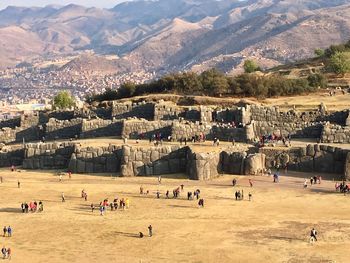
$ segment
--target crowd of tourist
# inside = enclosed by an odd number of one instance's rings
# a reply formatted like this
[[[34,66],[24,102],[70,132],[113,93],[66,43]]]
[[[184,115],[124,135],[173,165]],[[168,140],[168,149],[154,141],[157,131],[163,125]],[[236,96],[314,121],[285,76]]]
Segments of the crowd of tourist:
[[[21,203],[21,209],[22,213],[26,213],[31,212],[35,213],[36,212],[43,212],[44,207],[43,206],[43,202],[41,201],[39,201],[39,203],[36,201],[32,201],[28,203],[30,204],[26,203],[28,202]]]
[[[100,202],[98,206],[99,210],[101,216],[105,215],[109,207],[110,209],[110,211],[114,211],[121,210],[129,209],[130,205],[130,200],[127,198],[124,199],[124,198],[119,199],[117,196],[116,198],[114,198],[113,202],[109,202],[109,199],[107,198]],[[94,212],[95,208],[96,208],[94,204],[92,203],[91,202],[90,209],[91,207],[91,212]]]

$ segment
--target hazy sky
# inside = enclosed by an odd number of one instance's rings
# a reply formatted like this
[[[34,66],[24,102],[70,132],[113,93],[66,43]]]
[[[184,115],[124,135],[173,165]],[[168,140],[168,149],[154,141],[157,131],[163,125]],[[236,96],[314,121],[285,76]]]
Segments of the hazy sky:
[[[81,5],[89,7],[93,6],[98,7],[105,8],[109,8],[113,7],[119,3],[127,0],[0,0],[0,9],[3,9],[10,5],[15,6],[45,6],[50,4],[65,5],[72,3]]]

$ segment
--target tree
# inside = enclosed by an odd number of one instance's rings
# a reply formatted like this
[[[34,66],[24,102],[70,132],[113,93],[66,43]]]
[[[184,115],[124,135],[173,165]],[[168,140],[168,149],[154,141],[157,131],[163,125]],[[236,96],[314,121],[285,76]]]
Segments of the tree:
[[[175,79],[174,88],[176,92],[187,94],[192,94],[203,90],[202,86],[201,82],[200,82],[197,74],[193,72],[185,72],[178,75]]]
[[[135,83],[131,82],[126,82],[121,85],[118,90],[118,94],[120,98],[125,98],[132,97],[134,95],[136,88],[136,87]]]
[[[243,66],[245,73],[251,73],[256,71],[260,71],[260,68],[254,60],[245,60],[244,62],[244,66]]]
[[[321,88],[325,88],[327,85],[327,81],[326,77],[323,74],[319,73],[315,73],[317,74],[313,74],[309,75],[308,80],[310,86],[316,88],[320,87]]]
[[[209,69],[211,70],[204,71],[200,76],[200,80],[202,84],[204,91],[205,91],[214,95],[220,95],[226,93],[227,93],[229,86],[227,77],[222,73],[215,69]]]
[[[66,91],[61,91],[54,97],[53,102],[53,107],[57,109],[65,109],[70,108],[75,105],[75,101],[73,97],[71,96],[70,92]]]
[[[325,50],[318,48],[314,50],[314,54],[318,57],[323,57],[325,54]]]
[[[335,54],[331,56],[329,66],[329,70],[330,70],[335,73],[340,74],[344,74],[350,72],[350,53],[344,52],[336,52]]]

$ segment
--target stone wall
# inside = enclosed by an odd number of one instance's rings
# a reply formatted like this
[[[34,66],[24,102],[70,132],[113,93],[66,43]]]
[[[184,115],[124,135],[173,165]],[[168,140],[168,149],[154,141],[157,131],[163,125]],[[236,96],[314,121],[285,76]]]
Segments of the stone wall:
[[[20,120],[20,127],[22,128],[26,128],[36,126],[40,125],[39,124],[39,119],[40,121],[39,113],[33,113],[35,114],[31,114],[25,115],[27,114],[21,115]]]
[[[48,123],[45,126],[45,138],[50,140],[53,139],[66,139],[78,137],[81,133],[83,119],[80,118],[68,120],[59,120],[51,118],[50,118]]]
[[[295,138],[320,138],[322,131],[322,124],[318,123],[300,122],[285,122],[263,121],[252,121],[255,136],[258,137],[265,135],[274,134],[279,136],[280,135],[286,137],[290,134]]]
[[[350,143],[350,127],[346,126],[335,125],[329,124],[327,124],[323,126],[323,127],[321,135],[321,142],[326,143]]]
[[[243,175],[244,173],[244,163],[246,156],[247,158],[247,153],[245,152],[238,152],[222,151],[220,155],[220,161],[223,172],[228,174]]]
[[[123,121],[119,120],[107,120],[101,119],[97,118],[99,119],[95,119],[89,120],[83,119],[82,124],[81,133],[79,137],[82,138],[106,137],[111,136],[121,136],[123,127]]]
[[[71,143],[61,143],[55,142],[53,143],[30,143],[25,145],[24,152],[23,168],[28,169],[63,169],[68,167],[68,164],[75,147],[75,144]]]
[[[300,112],[293,110],[286,112],[280,111],[278,107],[267,107],[255,105],[247,105],[247,111],[250,111],[251,120],[258,121],[277,122],[286,123],[309,122],[317,122],[321,115],[323,114],[319,111]]]
[[[242,108],[235,107],[231,107],[231,108],[218,109],[213,112],[213,119],[218,122],[232,123],[233,122],[237,124],[237,125],[242,122]]]
[[[173,120],[178,119],[182,115],[184,114],[184,110],[185,109],[181,108],[174,103],[170,102],[160,102],[156,104],[155,103],[154,112],[154,120]]]
[[[111,116],[115,118],[116,119],[124,119],[132,117],[141,118],[143,118],[149,120],[154,120],[155,114],[155,104],[153,103],[148,103],[144,102],[138,103],[127,102],[123,103],[115,102],[115,100],[112,104]]]
[[[142,135],[146,139],[150,138],[153,134],[157,134],[161,132],[162,138],[167,138],[170,134],[171,136],[171,128],[172,122],[170,121],[150,121],[142,119],[128,119],[130,120],[125,120],[123,124],[122,134],[121,134],[123,138],[137,139],[138,138]]]
[[[146,176],[168,174],[181,173],[185,173],[187,161],[186,160],[186,156],[188,149],[187,147],[181,148],[178,146],[167,146],[144,148],[146,147],[132,147],[124,145],[122,149],[121,176]]]
[[[7,128],[14,129],[15,127],[19,127],[21,124],[21,119],[20,117],[16,117],[16,118],[6,120],[2,120],[0,123],[0,129]]]
[[[247,129],[246,127],[242,128],[235,128],[222,126],[218,126],[214,125],[211,130],[210,134],[209,139],[211,139],[215,137],[220,139],[222,141],[232,141],[233,139],[237,142],[246,142],[248,138],[247,137]]]
[[[22,165],[22,164],[24,157],[24,149],[22,148],[11,148],[13,147],[6,149],[2,149],[0,152],[0,167],[10,167],[13,165],[18,166]]]
[[[266,167],[273,167],[277,165],[283,167],[288,163],[288,169],[290,170],[302,172],[315,172],[337,174],[341,175],[341,178],[344,174],[344,166],[347,154],[350,150],[347,150],[336,147],[316,144],[310,144],[304,147],[295,147],[282,149],[280,148],[276,149],[272,148],[262,148],[258,151],[266,155]]]
[[[258,153],[254,153],[248,154],[248,152],[237,152],[223,151],[220,155],[220,162],[222,171],[227,174],[244,175],[257,175],[265,169],[266,157],[264,154]]]
[[[77,145],[75,148],[74,152],[71,156],[68,167],[69,170],[76,173],[104,173],[108,172],[115,173],[120,171],[122,153],[121,146],[111,145],[107,147],[93,147],[81,148]]]
[[[194,122],[178,122],[176,121],[173,123],[171,135],[173,140],[176,141],[187,138],[189,140],[194,136],[200,136],[201,134],[205,135],[206,139],[211,140],[217,138],[222,141],[232,141],[233,138],[238,142],[245,142],[251,139],[249,135],[248,135],[250,127],[248,126],[241,128],[233,128],[228,126],[204,123]]]
[[[213,110],[209,107],[203,106],[199,106],[199,110],[200,116],[199,121],[203,123],[209,123],[213,121]]]
[[[213,125],[204,123],[200,124],[199,122],[193,123],[195,122],[184,122],[174,121],[171,130],[171,136],[174,141],[177,141],[181,139],[186,139],[184,138],[190,139],[194,136],[200,136],[201,134],[205,135],[208,140],[211,136],[212,138],[211,130],[212,126]]]

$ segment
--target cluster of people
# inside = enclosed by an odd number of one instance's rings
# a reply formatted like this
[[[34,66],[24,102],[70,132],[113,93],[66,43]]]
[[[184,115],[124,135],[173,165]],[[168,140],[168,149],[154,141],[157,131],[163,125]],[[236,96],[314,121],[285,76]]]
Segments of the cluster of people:
[[[187,192],[187,199],[189,200],[193,200],[195,198],[198,200],[200,196],[200,189],[196,189],[193,193],[193,194],[192,196],[192,192]]]
[[[3,237],[7,237],[6,236],[10,237],[12,236],[13,228],[12,230],[11,226],[5,227],[7,226],[4,226],[3,231]]]
[[[281,141],[283,145],[288,146],[292,145],[291,144],[291,136],[289,133],[287,137],[275,135],[276,134],[267,134],[269,135],[264,135],[260,136],[259,141],[259,146],[264,147],[266,143],[277,143]]]
[[[12,253],[11,248],[9,248],[3,247],[1,251],[3,256],[3,259],[9,259],[10,261]]]
[[[206,141],[206,137],[204,133],[200,133],[199,135],[197,134],[193,136],[189,139],[186,137],[181,137],[179,140],[180,145],[187,145],[187,142],[197,143],[201,143]]]
[[[34,212],[42,212],[43,210],[43,202],[41,201],[40,200],[38,204],[36,201],[33,201],[29,202],[29,204],[25,202],[21,204],[21,207],[22,213]]]
[[[242,188],[242,191],[235,191],[235,200],[243,200],[244,198],[244,193]]]
[[[163,143],[163,137],[162,133],[158,132],[160,133],[152,134],[149,138],[149,142],[150,144],[153,143],[155,147],[156,146],[164,144]]]
[[[322,180],[321,176],[312,176],[314,177],[310,177],[310,183],[311,187],[313,184],[318,184],[316,183],[321,184],[321,180]]]
[[[350,191],[350,188],[348,184],[347,185],[345,181],[344,181],[341,183],[336,182],[335,187],[336,191],[340,191],[338,192],[343,193],[345,194]]]
[[[124,199],[125,198],[118,199],[118,197],[117,197],[113,200],[114,201],[109,203],[108,199],[104,199],[103,202],[100,202],[99,207],[99,209],[100,215],[104,215],[106,213],[108,206],[112,212],[114,209],[115,211],[119,209],[120,210],[124,210],[129,208],[130,206],[130,201],[128,198]],[[90,206],[91,208],[91,212],[94,212],[95,208],[95,206],[92,202]]]
[[[149,194],[149,190],[144,191],[144,190],[143,186],[140,186],[140,194],[142,195],[143,194],[148,195]]]

